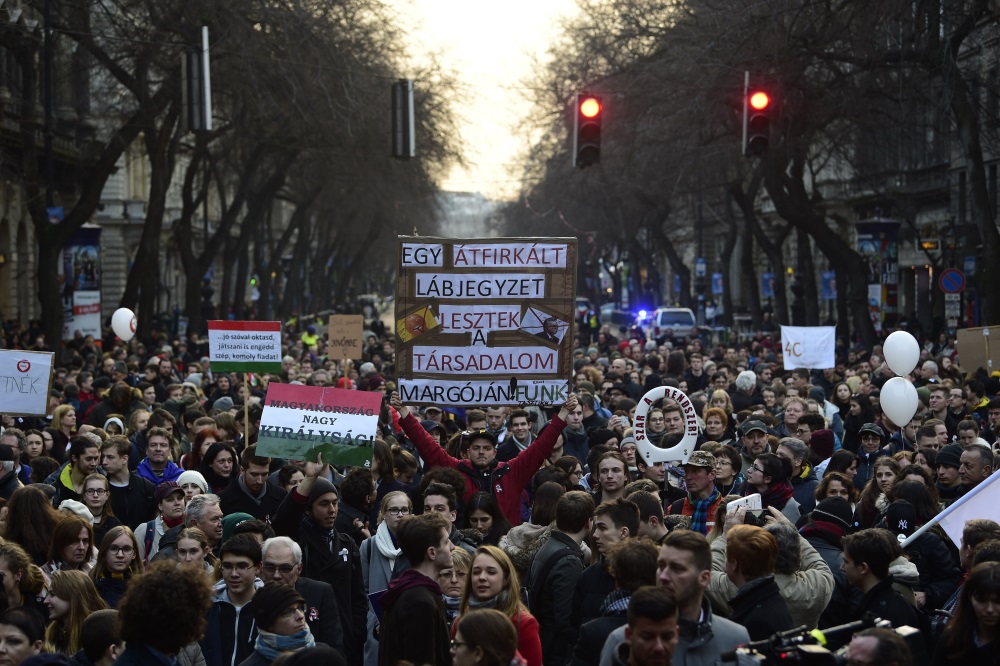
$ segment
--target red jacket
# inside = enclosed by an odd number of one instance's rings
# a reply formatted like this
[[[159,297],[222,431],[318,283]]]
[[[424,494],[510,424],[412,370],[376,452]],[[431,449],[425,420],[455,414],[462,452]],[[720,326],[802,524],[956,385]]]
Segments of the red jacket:
[[[550,455],[566,423],[555,415],[539,437],[513,459],[507,462],[494,461],[488,469],[480,471],[474,468],[470,460],[460,460],[452,457],[424,429],[414,415],[410,414],[400,421],[403,431],[414,445],[427,467],[451,467],[466,475],[466,491],[464,501],[468,501],[475,492],[489,492],[494,496],[500,509],[513,527],[522,523],[520,513],[521,493],[528,485],[534,475]]]

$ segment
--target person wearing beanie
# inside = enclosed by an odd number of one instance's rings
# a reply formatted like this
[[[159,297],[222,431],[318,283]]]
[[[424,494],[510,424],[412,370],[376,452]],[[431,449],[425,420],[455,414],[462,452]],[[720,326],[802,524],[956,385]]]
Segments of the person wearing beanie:
[[[293,587],[278,582],[268,582],[258,590],[254,598],[254,617],[259,631],[253,653],[239,666],[267,666],[280,655],[292,653],[324,644],[316,642],[306,621],[305,608],[305,601]]]
[[[965,494],[966,490],[962,484],[959,473],[963,448],[958,444],[949,444],[938,451],[935,463],[937,474],[936,486],[940,500],[946,507]]]
[[[187,470],[180,475],[176,482],[185,493],[185,502],[187,502],[196,495],[201,494],[206,494],[209,492],[208,483],[204,476],[199,472],[195,470]]]
[[[835,439],[834,432],[829,429],[820,429],[811,432],[808,444],[814,459],[820,461],[815,467],[816,475],[821,479],[826,471],[827,465],[835,450]]]
[[[335,528],[341,495],[335,485],[321,476],[326,465],[318,458],[315,462],[306,461],[301,469],[305,477],[299,485],[285,496],[272,519],[272,526],[278,536],[290,537],[299,544],[303,552],[303,564],[301,576],[328,583],[334,591],[340,616],[346,658],[349,664],[361,664],[363,660],[363,648],[367,632],[368,601],[363,578],[359,548],[348,535],[339,533]]]
[[[863,594],[859,588],[851,588],[842,569],[843,555],[841,544],[842,538],[850,532],[853,516],[853,512],[849,502],[841,497],[828,497],[817,504],[809,517],[809,522],[800,530],[800,534],[819,554],[831,569],[834,579],[834,587],[831,599],[821,616],[817,626],[821,629],[846,623],[852,605],[860,603]]]

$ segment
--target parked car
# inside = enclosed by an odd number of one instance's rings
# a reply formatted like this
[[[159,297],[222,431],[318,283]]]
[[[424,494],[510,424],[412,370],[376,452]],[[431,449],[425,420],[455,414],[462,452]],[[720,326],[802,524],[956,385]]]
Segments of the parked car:
[[[665,307],[655,309],[647,319],[641,317],[637,318],[636,324],[642,327],[649,338],[654,339],[660,344],[669,339],[674,342],[679,342],[688,337],[694,337],[698,335],[698,331],[695,314],[688,308],[677,308]]]
[[[630,326],[635,318],[633,312],[627,310],[621,309],[620,304],[612,302],[600,305],[600,318],[603,323],[610,324],[613,328],[626,329]]]

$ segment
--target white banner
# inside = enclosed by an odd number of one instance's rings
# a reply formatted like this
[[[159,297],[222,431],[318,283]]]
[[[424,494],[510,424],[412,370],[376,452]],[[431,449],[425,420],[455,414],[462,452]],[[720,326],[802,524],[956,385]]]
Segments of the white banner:
[[[33,416],[46,416],[51,383],[54,354],[49,352],[37,352],[14,350],[0,350],[0,413],[8,415]]]
[[[784,362],[784,369],[789,370],[798,368],[817,369],[826,369],[835,367],[835,358],[836,328],[831,326],[809,327],[781,326],[781,345]]]

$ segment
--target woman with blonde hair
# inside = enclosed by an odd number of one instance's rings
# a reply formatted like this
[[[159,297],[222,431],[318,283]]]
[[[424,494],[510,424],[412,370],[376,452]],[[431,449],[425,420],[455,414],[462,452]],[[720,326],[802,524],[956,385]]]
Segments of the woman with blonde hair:
[[[438,583],[441,589],[446,608],[445,612],[449,627],[453,627],[458,614],[465,588],[466,579],[472,564],[472,557],[467,551],[459,547],[452,550],[452,558],[453,564],[451,568],[443,570],[438,574]]]
[[[717,389],[712,392],[707,408],[712,408],[712,407],[721,409],[731,418],[733,411],[733,406],[730,395],[723,389]]]
[[[483,609],[496,609],[510,619],[517,633],[517,650],[529,666],[542,666],[542,654],[538,622],[521,601],[518,575],[509,557],[498,547],[486,545],[478,548],[473,557],[473,562],[468,574],[458,616],[455,626],[459,632],[462,625],[462,618],[472,611]]]
[[[53,444],[53,449],[58,450],[59,454],[64,456],[69,443],[70,438],[76,434],[77,430],[77,417],[75,409],[72,405],[59,405],[54,409],[53,414],[52,427],[58,434],[58,438]]]
[[[78,570],[55,571],[51,578],[50,594],[46,597],[45,604],[49,611],[50,622],[46,630],[46,641],[54,651],[70,656],[76,653],[81,647],[80,641],[83,623],[90,614],[96,611],[106,609],[107,605],[98,593],[94,583],[88,575]]]
[[[396,541],[396,530],[402,521],[410,516],[413,511],[412,503],[407,493],[400,491],[392,491],[383,497],[377,517],[378,526],[374,534],[362,542],[360,548],[363,579],[366,591],[370,594],[387,589],[390,582],[404,570],[405,559]],[[373,665],[378,663],[378,641],[373,632],[378,622],[374,612],[369,609],[368,616],[368,635],[365,646],[365,663]]]
[[[128,526],[119,525],[108,530],[101,542],[96,563],[90,573],[99,594],[109,607],[116,608],[132,577],[143,572],[143,564],[140,554],[138,543],[132,530]]]

